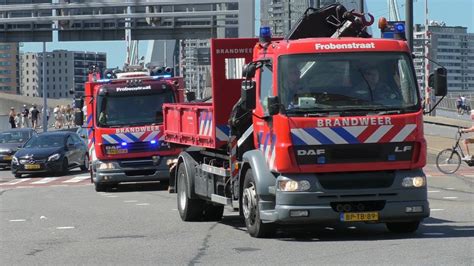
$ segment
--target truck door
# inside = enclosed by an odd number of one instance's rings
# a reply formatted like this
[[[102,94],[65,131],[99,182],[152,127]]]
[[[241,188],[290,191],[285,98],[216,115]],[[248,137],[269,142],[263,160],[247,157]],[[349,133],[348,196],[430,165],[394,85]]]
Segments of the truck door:
[[[254,133],[256,136],[256,148],[261,151],[270,169],[273,168],[275,157],[275,151],[276,135],[273,131],[273,124],[272,117],[268,113],[268,107],[267,105],[268,97],[274,95],[273,88],[274,81],[272,64],[270,63],[265,65],[257,71],[256,79],[257,87],[257,96],[256,107],[253,118],[254,126]]]

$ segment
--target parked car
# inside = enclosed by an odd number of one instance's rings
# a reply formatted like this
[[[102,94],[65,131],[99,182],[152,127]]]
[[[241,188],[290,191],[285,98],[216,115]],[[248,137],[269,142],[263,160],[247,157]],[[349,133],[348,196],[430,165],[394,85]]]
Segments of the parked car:
[[[37,134],[36,131],[30,128],[19,128],[0,132],[0,168],[10,167],[13,154],[30,139],[30,137]]]
[[[12,158],[11,169],[16,178],[20,178],[24,174],[29,174],[49,172],[63,174],[67,174],[70,168],[80,167],[82,171],[89,169],[89,158],[86,145],[76,133],[67,131],[53,131],[38,134],[32,137]]]

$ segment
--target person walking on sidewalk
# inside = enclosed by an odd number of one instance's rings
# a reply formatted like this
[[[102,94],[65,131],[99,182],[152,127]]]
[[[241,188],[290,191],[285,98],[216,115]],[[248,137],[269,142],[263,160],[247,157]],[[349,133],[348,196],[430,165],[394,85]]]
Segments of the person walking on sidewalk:
[[[36,129],[38,126],[39,115],[40,113],[38,109],[37,110],[36,105],[33,105],[33,108],[31,112],[32,126],[33,129]]]
[[[9,121],[11,128],[16,128],[15,120],[16,116],[16,111],[15,113],[14,107],[12,107],[10,108],[9,117]]]
[[[466,157],[462,159],[467,160],[472,160],[472,157],[469,150],[469,144],[470,144],[474,143],[474,138],[473,136],[466,138],[465,138],[464,142],[466,153]],[[473,122],[473,125],[469,128],[459,130],[463,133],[474,132],[474,110],[471,110],[470,113],[471,118]]]
[[[22,121],[21,123],[23,128],[28,128],[29,126],[29,119],[28,121],[29,114],[29,110],[26,105],[23,105],[23,109],[21,113],[22,115]]]

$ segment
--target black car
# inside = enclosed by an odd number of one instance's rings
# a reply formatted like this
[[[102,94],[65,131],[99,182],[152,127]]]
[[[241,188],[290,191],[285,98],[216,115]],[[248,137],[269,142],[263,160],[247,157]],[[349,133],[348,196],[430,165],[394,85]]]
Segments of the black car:
[[[72,168],[79,167],[83,170],[87,170],[89,166],[89,158],[86,145],[76,133],[65,131],[53,131],[39,134],[33,137],[17,152],[13,155],[11,166],[12,172],[18,179],[23,174],[29,174],[49,172],[65,174]]]
[[[12,157],[15,152],[34,135],[37,135],[36,131],[30,128],[20,128],[18,129],[14,129],[6,131],[0,132],[0,168],[10,167],[11,163]]]

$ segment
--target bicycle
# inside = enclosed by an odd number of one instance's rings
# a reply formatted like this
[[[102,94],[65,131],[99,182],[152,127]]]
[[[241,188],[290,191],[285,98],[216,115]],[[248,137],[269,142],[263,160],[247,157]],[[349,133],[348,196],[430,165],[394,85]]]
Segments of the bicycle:
[[[456,172],[459,168],[462,160],[470,167],[474,166],[474,158],[471,157],[471,160],[464,160],[465,155],[459,143],[461,139],[462,133],[458,127],[458,131],[456,135],[456,141],[452,148],[445,149],[439,152],[436,159],[436,165],[439,171],[445,174],[452,174]]]

